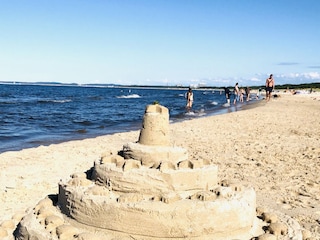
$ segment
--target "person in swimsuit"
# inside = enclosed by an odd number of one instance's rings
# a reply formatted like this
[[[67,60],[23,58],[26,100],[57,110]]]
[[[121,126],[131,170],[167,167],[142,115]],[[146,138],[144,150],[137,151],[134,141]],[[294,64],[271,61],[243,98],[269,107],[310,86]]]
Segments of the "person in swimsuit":
[[[187,103],[186,107],[189,113],[190,109],[191,110],[193,102],[193,93],[191,88],[190,87],[187,93],[186,92]]]
[[[275,87],[275,83],[273,78],[273,74],[271,74],[267,80],[266,78],[266,101],[269,101],[271,97],[271,94]]]
[[[248,87],[245,88],[246,96],[246,101],[249,101],[250,99],[250,93],[251,89]]]
[[[239,94],[240,98],[240,102],[243,102],[244,101],[244,97],[245,91],[243,88],[240,88],[240,96]]]
[[[236,83],[234,89],[234,103],[235,105],[237,101],[240,101],[240,95],[241,93],[239,88],[238,83]]]

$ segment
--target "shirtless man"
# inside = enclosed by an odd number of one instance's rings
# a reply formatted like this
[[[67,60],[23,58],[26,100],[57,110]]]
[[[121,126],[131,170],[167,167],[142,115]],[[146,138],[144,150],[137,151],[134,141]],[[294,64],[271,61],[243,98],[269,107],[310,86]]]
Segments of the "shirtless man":
[[[269,101],[271,97],[271,94],[275,87],[275,83],[273,78],[273,74],[271,74],[267,80],[266,78],[266,101]]]
[[[238,86],[238,83],[236,83],[234,89],[234,103],[235,105],[237,101],[240,101],[240,93],[241,95],[240,90]]]

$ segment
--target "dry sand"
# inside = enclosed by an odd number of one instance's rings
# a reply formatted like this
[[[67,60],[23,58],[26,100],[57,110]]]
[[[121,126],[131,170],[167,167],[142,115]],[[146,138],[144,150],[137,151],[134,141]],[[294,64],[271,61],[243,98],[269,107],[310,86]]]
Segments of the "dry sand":
[[[285,95],[281,93],[281,97],[275,98],[267,103],[263,101],[256,107],[237,112],[186,121],[170,125],[172,144],[187,148],[191,159],[208,159],[219,166],[219,178],[244,183],[248,183],[254,187],[257,193],[257,206],[282,212],[296,219],[302,227],[310,232],[315,239],[320,239],[320,94]],[[77,141],[73,141],[14,152],[7,152],[0,154],[0,166],[1,170],[0,183],[0,222],[11,218],[14,214],[35,206],[38,201],[50,194],[56,194],[58,190],[58,183],[60,179],[68,179],[73,172],[83,172],[91,168],[95,160],[99,159],[103,152],[119,151],[125,143],[138,141],[139,131],[128,132]]]

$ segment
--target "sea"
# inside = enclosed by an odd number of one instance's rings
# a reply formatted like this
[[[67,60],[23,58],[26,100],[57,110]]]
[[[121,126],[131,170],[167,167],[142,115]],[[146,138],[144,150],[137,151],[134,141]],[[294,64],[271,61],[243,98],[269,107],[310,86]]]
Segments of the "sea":
[[[186,111],[186,103],[185,94],[188,88],[165,88],[111,87],[71,85],[72,86],[58,85],[12,84],[0,84],[0,153],[8,151],[17,151],[22,149],[48,145],[73,140],[78,140],[116,133],[140,129],[146,106],[155,102],[169,108],[170,122],[175,122],[190,119],[232,112],[242,110],[244,106],[256,102],[255,98],[251,101],[225,107],[226,100],[224,91],[217,89],[194,89],[194,103],[191,112]]]

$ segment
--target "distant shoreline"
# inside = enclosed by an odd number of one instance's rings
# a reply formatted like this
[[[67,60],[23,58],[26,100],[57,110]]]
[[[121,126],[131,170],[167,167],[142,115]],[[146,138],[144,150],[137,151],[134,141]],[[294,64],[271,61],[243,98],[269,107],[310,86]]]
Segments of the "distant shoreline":
[[[49,82],[32,82],[10,81],[0,81],[0,86],[1,84],[10,85],[27,85],[50,86],[58,86],[81,87],[90,87],[113,88],[122,88],[145,89],[162,89],[179,90],[183,90],[188,88],[191,86],[177,85],[173,86],[165,85],[161,86],[157,85],[130,85],[108,84],[87,84],[71,83]],[[312,83],[292,84],[287,84],[277,85],[275,89],[281,90],[285,90],[289,88],[292,89],[309,89],[311,88],[316,91],[320,91],[320,83],[316,82]],[[195,90],[212,90],[219,91],[226,87],[233,88],[233,86],[200,86],[196,87],[191,87]],[[264,85],[258,85],[256,86],[244,86],[254,89],[264,88]]]

